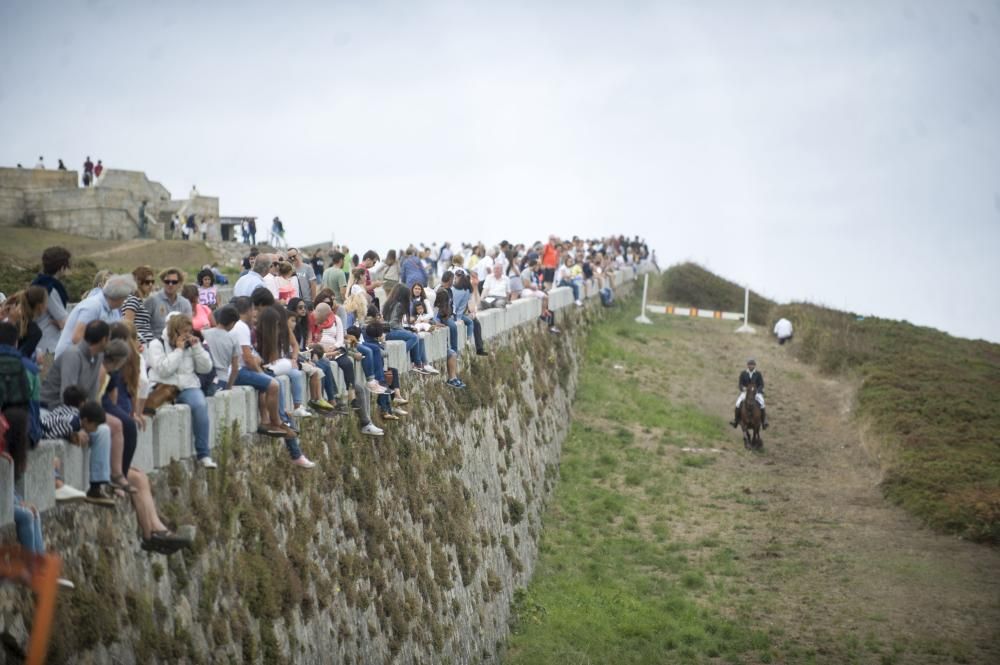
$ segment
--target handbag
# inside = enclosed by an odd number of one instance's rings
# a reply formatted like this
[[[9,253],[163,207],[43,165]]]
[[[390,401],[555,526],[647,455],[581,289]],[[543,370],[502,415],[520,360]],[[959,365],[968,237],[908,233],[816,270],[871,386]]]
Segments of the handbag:
[[[180,391],[175,385],[159,383],[153,388],[146,400],[143,410],[144,414],[151,415],[155,414],[156,409],[165,404],[173,404]]]

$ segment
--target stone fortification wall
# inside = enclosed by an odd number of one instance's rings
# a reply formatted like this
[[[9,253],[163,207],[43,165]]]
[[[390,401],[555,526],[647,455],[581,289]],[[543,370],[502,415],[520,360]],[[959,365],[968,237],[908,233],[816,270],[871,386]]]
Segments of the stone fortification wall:
[[[187,407],[161,408],[143,442],[136,466],[159,469],[151,476],[161,512],[171,521],[198,525],[196,548],[169,558],[140,551],[131,510],[123,505],[113,511],[85,505],[52,507],[43,516],[49,549],[60,552],[77,589],[60,595],[51,661],[77,663],[282,663],[497,663],[514,591],[528,583],[537,557],[541,513],[554,485],[588,323],[601,314],[599,306],[574,307],[570,289],[555,289],[550,298],[565,334],[550,336],[537,320],[541,305],[534,298],[482,313],[484,334],[495,354],[489,358],[461,357],[461,371],[469,389],[457,392],[438,378],[405,378],[411,416],[390,425],[384,438],[361,437],[354,417],[303,421],[303,449],[319,466],[307,473],[290,465],[281,443],[247,434],[257,428],[254,396],[241,389],[213,400],[213,454],[221,467],[209,473],[194,466]],[[64,445],[46,441],[34,454],[22,488],[37,504],[51,506],[51,458],[58,447],[76,474],[85,474],[86,464]],[[23,642],[31,604],[23,591],[0,588],[0,630]],[[431,361],[444,359],[447,330],[426,337]],[[403,343],[388,343],[389,365],[407,367]],[[0,484],[13,481],[10,466],[0,463]],[[8,521],[9,507],[0,504],[0,520]]]
[[[218,219],[219,201],[216,197],[198,196],[189,204],[187,200],[172,200],[170,193],[161,183],[149,180],[144,172],[115,169],[105,170],[97,186],[86,188],[77,186],[77,173],[73,171],[60,171],[0,168],[0,226],[22,225],[110,240],[133,239],[139,235],[138,213],[141,202],[147,201],[146,213],[150,223],[148,232],[151,237],[163,238],[172,214],[184,209],[186,213],[195,213],[200,218]],[[215,228],[214,235],[218,237],[218,223],[209,226]]]

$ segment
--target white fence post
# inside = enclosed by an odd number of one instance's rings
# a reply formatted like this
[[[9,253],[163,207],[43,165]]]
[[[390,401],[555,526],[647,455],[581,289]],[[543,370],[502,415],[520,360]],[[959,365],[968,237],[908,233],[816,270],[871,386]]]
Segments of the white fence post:
[[[636,322],[646,324],[652,324],[651,320],[646,315],[646,308],[648,284],[648,272],[644,277],[643,294],[640,315],[635,320]]]
[[[749,292],[750,294],[749,286],[745,286],[745,303],[743,324],[735,330],[738,333],[748,333],[752,334],[755,333],[754,328],[749,325]]]

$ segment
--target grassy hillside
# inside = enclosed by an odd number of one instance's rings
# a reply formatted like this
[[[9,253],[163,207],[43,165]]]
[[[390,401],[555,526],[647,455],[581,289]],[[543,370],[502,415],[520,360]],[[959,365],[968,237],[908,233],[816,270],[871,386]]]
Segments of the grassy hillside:
[[[743,312],[744,304],[744,287],[714,274],[697,264],[688,262],[683,264],[674,265],[664,272],[657,286],[652,289],[653,300],[686,306],[693,306],[698,308],[736,312]],[[768,319],[768,312],[775,303],[751,290],[750,299],[750,318],[752,323],[765,324]]]
[[[153,241],[138,240],[113,242],[33,228],[13,227],[2,229],[3,241],[0,245],[0,290],[8,295],[22,288],[33,279],[39,268],[41,254],[45,248],[57,245],[65,247],[74,255],[73,266],[67,285],[71,298],[77,298],[91,286],[95,273],[100,269],[108,269],[117,272],[130,272],[138,265],[149,265],[156,269],[177,265],[193,276],[202,266],[215,260],[211,250],[202,243],[177,240]]]
[[[806,304],[793,304],[774,308],[773,317],[784,316],[794,323],[797,337],[790,348],[803,360],[813,363],[830,372],[855,372],[860,379],[859,412],[878,439],[886,496],[933,526],[978,541],[1000,543],[1000,409],[995,401],[1000,392],[1000,345],[956,338],[936,330],[884,319],[862,319],[850,314]]]

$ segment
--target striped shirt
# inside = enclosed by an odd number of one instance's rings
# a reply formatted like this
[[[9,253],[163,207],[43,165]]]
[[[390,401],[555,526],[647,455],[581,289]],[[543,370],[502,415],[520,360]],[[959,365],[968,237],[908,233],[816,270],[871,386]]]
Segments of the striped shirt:
[[[72,434],[80,429],[79,412],[77,408],[62,404],[49,411],[43,413],[41,417],[44,439],[68,439]]]
[[[129,311],[134,312],[134,326],[136,330],[138,339],[144,345],[149,343],[154,337],[151,329],[149,313],[144,306],[143,300],[133,294],[128,296],[121,308],[123,315]]]

